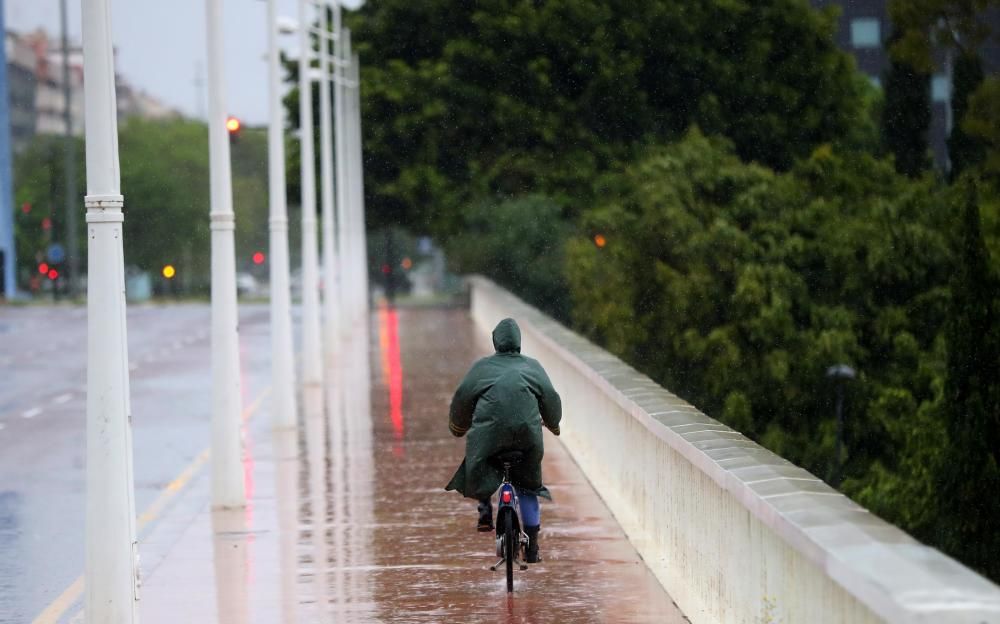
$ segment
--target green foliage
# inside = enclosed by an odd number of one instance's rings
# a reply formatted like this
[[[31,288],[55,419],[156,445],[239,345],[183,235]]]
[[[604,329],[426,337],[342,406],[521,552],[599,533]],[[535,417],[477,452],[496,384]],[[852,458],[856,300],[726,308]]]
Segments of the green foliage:
[[[119,128],[119,142],[122,191],[125,197],[125,230],[123,240],[126,265],[157,274],[165,263],[175,264],[183,288],[206,288],[210,269],[208,140],[205,124],[188,120],[151,121],[131,118]],[[63,241],[65,234],[65,184],[63,170],[63,143],[61,137],[38,136],[15,161],[15,183],[17,206],[29,202],[33,207],[29,214],[18,213],[16,224],[19,266],[31,269],[49,242],[49,234],[41,229],[41,219],[47,216],[53,219],[52,241]],[[245,128],[239,140],[232,148],[234,207],[236,213],[238,258],[249,257],[251,250],[266,249],[267,196],[266,179],[266,143],[262,132]],[[76,140],[79,201],[80,269],[85,271],[87,242],[85,233],[83,197],[86,188],[83,140]],[[21,274],[22,287],[29,276]]]
[[[179,280],[189,275],[207,276],[209,267],[209,233],[207,216],[209,200],[207,133],[204,124],[189,121],[159,122],[131,119],[120,128],[119,147],[121,158],[122,192],[126,199],[124,245],[127,264],[158,274],[161,267],[168,263],[177,266]]]
[[[1000,498],[983,494],[1000,491],[1000,280],[995,267],[990,266],[989,256],[982,234],[977,190],[973,180],[967,179],[962,188],[959,264],[951,280],[952,307],[948,325],[948,361],[943,408],[950,443],[946,448],[942,484],[949,497],[940,501],[940,513],[944,520],[941,538],[946,548],[974,567],[996,577],[1000,576],[1000,564],[994,554],[1000,550],[1000,535],[995,529],[995,519],[1000,513]]]
[[[882,114],[882,141],[884,150],[894,156],[897,170],[913,178],[926,169],[929,163],[927,133],[931,120],[930,95],[930,72],[916,69],[908,63],[893,59],[884,78],[885,92],[885,103]]]
[[[728,143],[692,132],[680,143],[653,152],[604,185],[601,203],[583,214],[583,231],[605,233],[608,243],[603,249],[581,236],[568,242],[567,265],[575,324],[587,334],[690,401],[819,475],[829,475],[834,454],[834,392],[824,373],[828,366],[846,362],[859,370],[860,378],[849,394],[846,474],[853,492],[875,487],[876,465],[893,478],[925,448],[911,441],[914,413],[927,411],[940,399],[942,369],[941,332],[947,312],[950,254],[937,192],[929,182],[910,182],[895,173],[889,163],[858,154],[845,157],[824,147],[784,175],[741,162]],[[902,518],[904,511],[883,510],[892,519]]]
[[[947,142],[951,166],[951,178],[956,179],[965,171],[983,161],[985,157],[985,147],[981,138],[967,132],[961,120],[965,120],[969,108],[970,98],[983,82],[984,78],[982,63],[978,55],[961,54],[955,62],[953,73],[953,82],[951,104],[953,118],[960,121],[953,128]]]
[[[1000,110],[1000,99],[995,88],[983,81],[983,73],[979,57],[980,49],[990,36],[990,20],[986,12],[1000,10],[1000,0],[890,0],[888,7],[890,16],[895,28],[890,46],[894,72],[906,71],[901,66],[909,67],[915,76],[928,75],[935,70],[935,55],[945,53],[956,59],[953,74],[952,111],[954,129],[948,143],[952,164],[951,178],[955,179],[973,165],[987,159],[992,163],[1000,159],[996,151],[996,110]],[[897,129],[887,129],[887,133],[894,135],[885,143],[896,156],[901,171],[914,175],[917,154],[915,145],[906,145],[907,131],[916,140],[915,131],[927,127],[922,123],[923,109],[919,113],[921,123],[905,123],[907,107],[916,106],[917,87],[902,78],[894,88],[887,84],[887,100],[891,97],[898,101],[899,119]],[[902,89],[904,93],[892,96],[893,88]]]
[[[464,213],[463,229],[468,235],[453,239],[448,251],[450,260],[470,271],[494,276],[498,282],[514,290],[546,312],[560,319],[568,318],[568,298],[562,274],[564,263],[563,245],[568,236],[568,227],[562,219],[560,206],[551,199],[543,196],[530,196],[514,200],[480,202]]]
[[[29,291],[29,279],[34,276],[37,264],[45,259],[45,253],[50,243],[57,242],[65,244],[66,236],[65,142],[62,136],[38,136],[14,161],[15,199],[15,240],[19,273],[17,279],[21,287]],[[84,175],[84,148],[82,140],[74,138],[73,145],[74,155],[76,159],[77,187],[80,192],[78,222],[78,248],[82,256],[80,266],[85,266],[86,237],[84,231],[83,191],[86,187]],[[43,226],[44,219],[51,221],[51,229],[46,230]],[[21,206],[28,206],[28,212],[21,211]]]
[[[1000,179],[1000,77],[991,77],[984,80],[976,91],[970,96],[968,101],[969,107],[961,122],[963,132],[979,140],[984,146],[984,159],[982,167],[984,171],[996,179]]]
[[[1000,0],[890,0],[888,4],[889,15],[900,36],[894,38],[890,51],[894,58],[927,74],[934,69],[934,52],[943,49],[950,49],[966,54],[973,54],[990,34],[987,20],[982,19],[984,12],[992,8],[1000,7]]]
[[[812,10],[804,0],[708,0],[696,3],[641,3],[588,0],[461,2],[388,0],[364,5],[349,21],[362,59],[367,186],[373,213],[390,223],[406,223],[420,231],[446,235],[459,232],[463,206],[482,197],[544,193],[573,208],[583,203],[595,177],[631,157],[637,147],[680,136],[693,121],[709,132],[730,135],[740,156],[784,168],[822,142],[847,136],[862,107],[851,59],[833,46],[834,16]]]

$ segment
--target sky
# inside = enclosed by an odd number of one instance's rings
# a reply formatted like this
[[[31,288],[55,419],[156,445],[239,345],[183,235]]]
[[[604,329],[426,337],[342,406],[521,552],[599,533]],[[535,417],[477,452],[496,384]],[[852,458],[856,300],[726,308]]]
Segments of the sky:
[[[203,81],[207,73],[205,28],[206,0],[110,0],[113,38],[117,51],[117,71],[132,84],[188,115],[203,117],[207,106],[205,87],[197,87],[199,71]],[[268,116],[266,95],[267,79],[266,49],[267,43],[266,19],[267,5],[264,0],[224,0],[226,99],[230,113],[253,125],[265,124]],[[42,28],[58,38],[60,31],[59,0],[0,0],[3,4],[7,30],[22,32]],[[69,12],[69,31],[71,40],[79,43],[81,30],[81,0],[67,0]],[[297,18],[298,4],[296,0],[277,0],[278,15]],[[282,40],[283,49],[293,53],[297,50],[296,37],[286,35]],[[355,0],[344,5],[357,6],[361,1]]]

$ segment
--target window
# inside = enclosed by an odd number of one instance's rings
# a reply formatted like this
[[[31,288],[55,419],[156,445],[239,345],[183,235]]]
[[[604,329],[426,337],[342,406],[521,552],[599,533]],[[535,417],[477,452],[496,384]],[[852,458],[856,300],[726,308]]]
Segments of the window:
[[[851,21],[851,43],[854,48],[868,48],[879,47],[881,44],[881,34],[880,23],[877,18],[856,18]]]
[[[946,102],[950,100],[951,93],[951,84],[948,76],[943,74],[937,74],[932,77],[931,88],[932,101],[937,102]]]

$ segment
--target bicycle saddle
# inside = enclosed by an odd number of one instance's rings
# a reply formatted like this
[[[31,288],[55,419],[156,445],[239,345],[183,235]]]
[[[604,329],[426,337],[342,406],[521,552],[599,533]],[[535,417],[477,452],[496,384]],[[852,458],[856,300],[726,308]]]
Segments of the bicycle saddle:
[[[520,463],[524,457],[524,452],[516,450],[512,450],[510,451],[506,451],[499,453],[492,458],[501,464],[507,463],[513,465]]]

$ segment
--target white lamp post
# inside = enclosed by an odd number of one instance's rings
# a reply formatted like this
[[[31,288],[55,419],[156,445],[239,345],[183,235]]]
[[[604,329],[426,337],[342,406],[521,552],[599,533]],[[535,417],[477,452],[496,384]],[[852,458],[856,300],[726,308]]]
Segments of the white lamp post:
[[[269,88],[270,119],[268,133],[269,157],[269,194],[270,198],[269,241],[271,259],[270,270],[270,291],[272,366],[272,402],[275,429],[293,428],[297,422],[297,414],[294,376],[288,238],[283,121],[280,88],[278,40],[277,0],[268,0]]]
[[[331,111],[331,100],[332,62],[329,47],[329,37],[337,37],[337,30],[330,30],[329,16],[324,8],[320,31],[320,48],[321,70],[320,90],[322,205],[323,262],[325,283],[323,303],[325,320],[324,346],[327,370],[331,372],[338,343],[340,316],[337,311],[342,297],[340,285],[342,265],[338,255],[338,246],[335,237],[335,219],[333,157]],[[339,6],[334,5],[333,11],[339,12]]]
[[[356,291],[355,296],[356,313],[359,321],[364,321],[368,315],[367,260],[367,248],[365,220],[362,137],[360,91],[360,66],[358,54],[354,54],[350,65],[348,86],[351,90],[349,102],[351,113],[349,118],[350,126],[351,153],[350,160],[353,183],[351,187],[353,197],[351,205],[355,217],[353,221],[356,227],[355,244]]]
[[[299,58],[299,79],[301,163],[302,245],[302,285],[303,327],[302,331],[303,383],[308,393],[310,387],[320,387],[322,383],[322,341],[320,320],[318,262],[316,218],[315,163],[313,128],[312,83],[310,75],[308,0],[298,0],[299,17],[298,36],[300,53]]]
[[[341,296],[340,330],[344,336],[349,335],[354,321],[351,303],[353,276],[350,249],[350,219],[348,207],[346,130],[343,63],[343,50],[347,31],[341,27],[341,13],[339,2],[334,9],[334,31],[337,35],[334,47],[333,76],[335,132],[336,194],[336,222],[340,263],[340,288]]]
[[[212,417],[212,503],[214,508],[237,508],[246,505],[242,463],[241,419],[242,407],[240,373],[234,229],[235,221],[233,208],[229,138],[226,126],[227,113],[224,92],[222,17],[222,0],[207,0],[207,41],[211,210],[210,214],[211,246],[211,319],[213,406]]]
[[[87,467],[85,612],[88,623],[120,624],[136,622],[137,578],[137,558],[126,325],[123,244],[123,199],[120,189],[114,61],[111,37],[109,0],[83,0],[83,27],[87,195],[85,199],[88,247]]]

